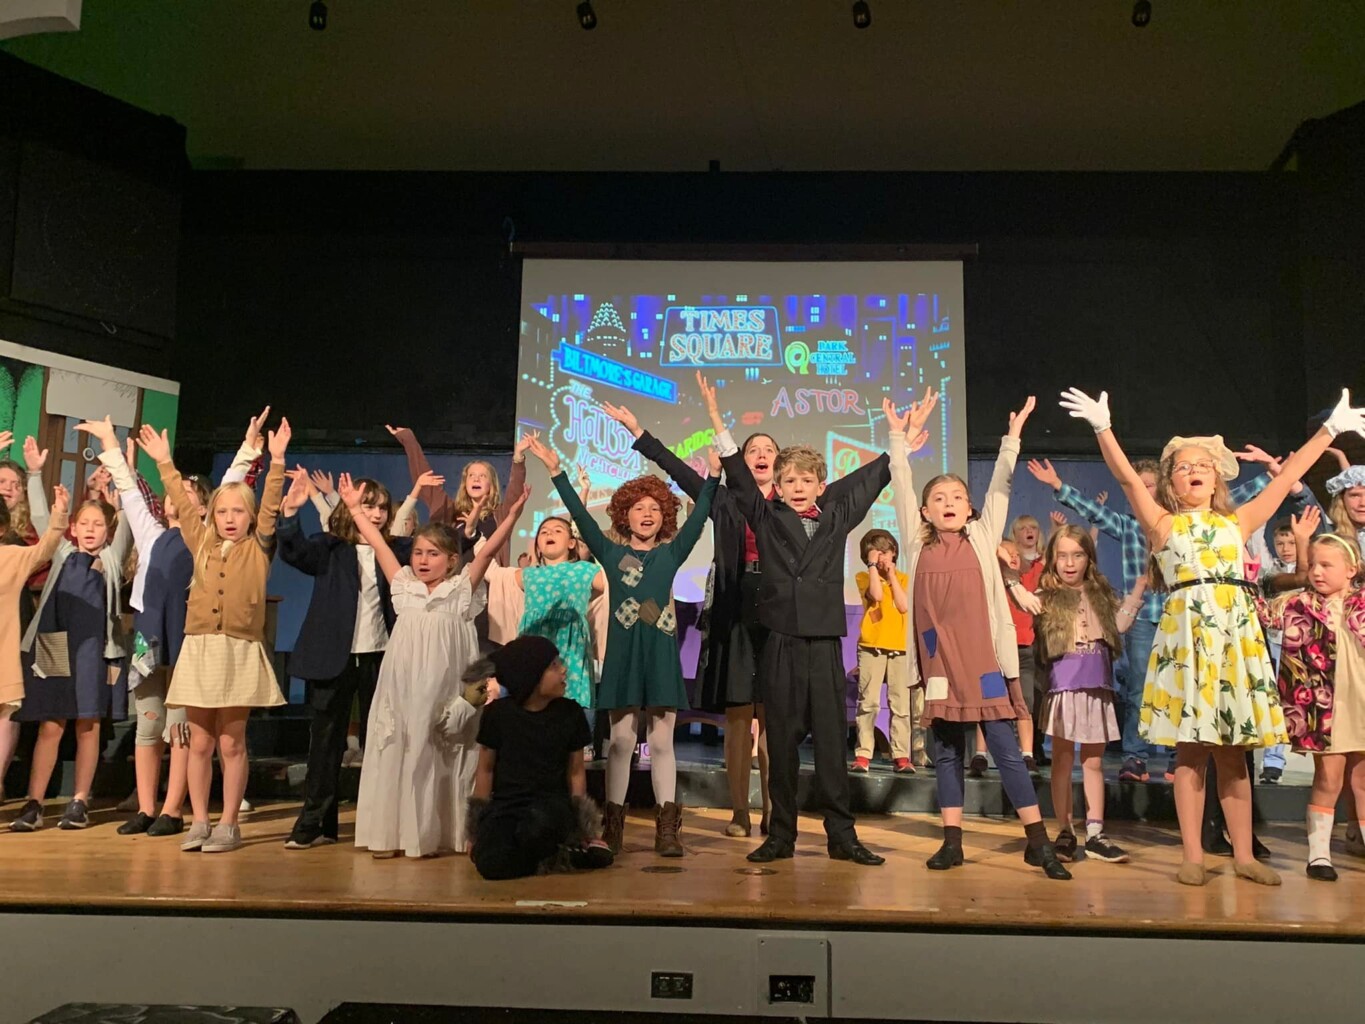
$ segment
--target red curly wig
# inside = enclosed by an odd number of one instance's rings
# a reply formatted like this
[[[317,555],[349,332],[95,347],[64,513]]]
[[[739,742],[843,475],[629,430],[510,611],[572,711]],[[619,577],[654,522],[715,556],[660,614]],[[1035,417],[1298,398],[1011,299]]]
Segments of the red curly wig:
[[[607,511],[612,527],[620,537],[629,538],[630,534],[628,514],[631,507],[644,498],[653,498],[661,508],[662,520],[657,537],[659,543],[667,543],[676,533],[678,528],[677,517],[682,504],[661,478],[651,475],[645,475],[627,481],[613,494]]]

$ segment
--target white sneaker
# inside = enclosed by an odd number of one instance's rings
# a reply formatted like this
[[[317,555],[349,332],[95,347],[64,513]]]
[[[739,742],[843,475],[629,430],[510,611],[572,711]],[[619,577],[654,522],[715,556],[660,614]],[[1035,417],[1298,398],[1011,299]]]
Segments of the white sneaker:
[[[231,852],[239,848],[243,845],[239,826],[222,824],[221,823],[213,828],[211,836],[203,844],[200,850],[204,853],[212,853]]]
[[[200,851],[212,833],[212,828],[208,822],[194,821],[181,844],[181,852],[193,852]]]
[[[239,806],[239,813],[242,814],[250,813],[254,811],[254,806],[247,800],[243,798]]]

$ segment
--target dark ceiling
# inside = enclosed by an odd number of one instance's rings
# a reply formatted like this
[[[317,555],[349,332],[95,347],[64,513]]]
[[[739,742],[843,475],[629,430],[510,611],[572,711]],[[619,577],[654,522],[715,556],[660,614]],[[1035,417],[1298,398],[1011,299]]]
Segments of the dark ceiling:
[[[1347,0],[1154,0],[1151,25],[1134,29],[1127,0],[870,0],[872,27],[857,31],[846,0],[595,0],[597,30],[580,30],[573,0],[329,0],[329,28],[310,32],[307,0],[85,0],[81,32],[11,40],[4,50],[187,126],[189,153],[199,166],[314,169],[701,170],[714,158],[727,170],[1241,170],[1267,167],[1298,123],[1365,100],[1365,1]]]

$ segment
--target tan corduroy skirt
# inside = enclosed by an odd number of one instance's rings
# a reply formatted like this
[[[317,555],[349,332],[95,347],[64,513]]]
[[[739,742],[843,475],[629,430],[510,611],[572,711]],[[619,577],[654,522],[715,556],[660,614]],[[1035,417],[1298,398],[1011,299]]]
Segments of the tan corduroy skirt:
[[[215,708],[232,707],[274,707],[285,703],[263,643],[219,634],[186,636],[175,666],[165,701],[167,707]]]

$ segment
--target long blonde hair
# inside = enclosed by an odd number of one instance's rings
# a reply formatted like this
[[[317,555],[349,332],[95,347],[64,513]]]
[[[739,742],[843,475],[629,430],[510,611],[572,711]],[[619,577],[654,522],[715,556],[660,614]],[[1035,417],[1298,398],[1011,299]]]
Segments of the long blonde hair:
[[[9,509],[9,531],[27,542],[29,531],[32,525],[31,512],[27,496],[26,485],[28,474],[27,468],[14,459],[0,459],[0,471],[9,470],[15,473],[19,482],[19,496],[13,508]]]
[[[213,492],[206,505],[204,519],[206,528],[194,559],[194,574],[191,587],[205,583],[206,578],[202,573],[206,571],[210,554],[215,545],[221,545],[224,541],[217,533],[214,517],[214,510],[220,498],[226,494],[235,494],[241,498],[246,508],[249,520],[247,538],[253,538],[256,531],[257,505],[254,490],[244,482],[227,482],[219,485]]]
[[[466,484],[469,473],[474,466],[483,466],[488,471],[490,482],[488,495],[484,502],[480,515],[480,520],[492,515],[494,510],[501,506],[501,493],[499,479],[493,466],[485,460],[474,460],[464,465],[461,474],[461,481],[454,500],[453,507],[455,513],[460,516],[467,514],[475,505],[467,490]]]
[[[1329,505],[1328,516],[1333,525],[1335,532],[1347,537],[1355,537],[1359,531],[1365,530],[1365,523],[1356,524],[1352,520],[1346,507],[1345,498],[1347,491],[1356,488],[1347,488],[1333,497]]]

